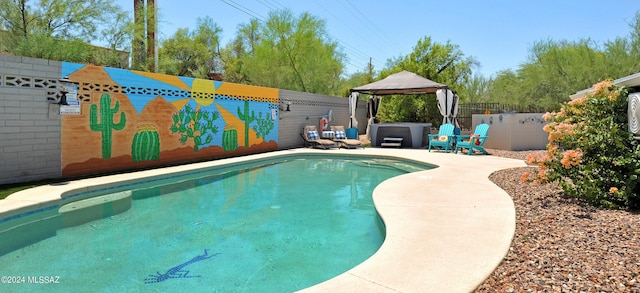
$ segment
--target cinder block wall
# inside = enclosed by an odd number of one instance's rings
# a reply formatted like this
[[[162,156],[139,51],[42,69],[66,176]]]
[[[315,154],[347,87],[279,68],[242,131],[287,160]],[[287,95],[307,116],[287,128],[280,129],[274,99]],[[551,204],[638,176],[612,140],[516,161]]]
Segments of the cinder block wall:
[[[62,177],[61,143],[62,129],[62,119],[60,115],[56,95],[59,84],[58,80],[62,77],[62,62],[0,54],[0,184],[24,182]],[[348,98],[281,90],[279,100],[286,109],[286,103],[291,103],[289,112],[281,111],[278,128],[278,149],[294,148],[304,146],[300,134],[305,125],[318,125],[320,117],[332,110],[334,119],[329,125],[342,125],[349,128]],[[363,134],[366,129],[366,101],[359,101],[357,112],[359,133]],[[87,146],[99,146],[101,141],[86,141]]]
[[[57,177],[61,177],[61,122],[59,114],[59,105],[50,103],[55,101],[55,89],[61,76],[61,62],[23,57],[12,56],[0,54],[0,184],[31,181]]]
[[[280,111],[279,128],[279,149],[285,149],[294,148],[303,146],[303,141],[300,135],[306,125],[312,125],[319,126],[320,118],[331,110],[333,114],[333,120],[328,125],[341,125],[348,129],[350,120],[349,107],[349,102],[347,98],[339,98],[331,96],[314,94],[287,90],[280,90],[279,99],[280,105],[286,109],[287,102],[291,104],[289,106],[290,111]],[[366,101],[360,100],[357,106],[356,115],[358,122],[359,133],[362,134],[366,131],[366,124],[367,106]]]

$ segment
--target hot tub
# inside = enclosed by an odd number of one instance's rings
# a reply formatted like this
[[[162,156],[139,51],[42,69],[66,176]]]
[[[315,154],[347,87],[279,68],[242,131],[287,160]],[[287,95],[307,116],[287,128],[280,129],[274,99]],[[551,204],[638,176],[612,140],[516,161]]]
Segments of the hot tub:
[[[374,147],[379,146],[383,142],[385,137],[392,137],[403,138],[402,147],[413,148],[420,148],[428,144],[428,133],[430,135],[431,123],[398,122],[400,123],[388,123],[372,124],[370,127],[371,143]]]

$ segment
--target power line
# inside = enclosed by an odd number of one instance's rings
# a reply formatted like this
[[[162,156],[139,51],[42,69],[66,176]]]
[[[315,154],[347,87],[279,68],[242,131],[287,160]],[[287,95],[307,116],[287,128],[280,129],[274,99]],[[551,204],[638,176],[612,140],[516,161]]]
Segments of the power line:
[[[287,7],[279,3],[278,1],[274,0],[257,0],[260,2],[264,1],[269,2],[269,4],[270,5],[274,7],[275,7],[276,10],[284,9],[288,8]],[[270,2],[276,3],[274,4],[270,3]],[[279,6],[280,8],[276,7]]]
[[[365,14],[363,14],[361,10],[356,7],[348,0],[344,0],[348,5],[349,7],[345,6],[342,2],[340,4],[351,14],[355,17],[361,20],[364,26],[370,31],[377,35],[385,45],[389,46],[394,47],[394,51],[399,49],[394,46],[395,42],[386,36],[381,33],[381,31],[375,22],[371,21]],[[374,41],[374,43],[380,43],[375,41]]]
[[[274,5],[263,0],[257,0],[258,2],[262,4],[266,7],[271,11],[272,10],[277,10],[278,8]]]
[[[232,0],[220,0],[224,3],[244,13],[261,21],[264,21],[264,18],[255,12],[239,4]]]

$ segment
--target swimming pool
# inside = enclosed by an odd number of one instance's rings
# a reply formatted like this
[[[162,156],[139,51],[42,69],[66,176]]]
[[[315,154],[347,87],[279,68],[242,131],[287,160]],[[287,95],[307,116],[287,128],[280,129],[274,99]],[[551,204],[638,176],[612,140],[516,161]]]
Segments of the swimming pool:
[[[60,287],[46,287],[70,289],[72,284],[85,288],[90,287],[105,291],[116,291],[141,289],[167,291],[201,288],[224,291],[291,291],[307,287],[337,275],[358,264],[375,252],[382,242],[384,233],[371,201],[371,191],[381,181],[400,174],[426,169],[427,165],[391,160],[375,160],[368,158],[352,160],[347,157],[330,157],[325,156],[309,159],[289,158],[240,164],[241,169],[221,166],[213,176],[208,169],[172,176],[180,185],[168,184],[162,179],[152,179],[145,182],[131,182],[121,186],[110,186],[99,190],[69,194],[56,210],[43,208],[38,213],[49,216],[48,225],[71,226],[57,231],[57,235],[18,250],[6,253],[0,260],[8,265],[2,269],[17,275],[46,276],[60,276]],[[92,214],[102,213],[107,219],[84,223],[76,218],[87,219],[88,215],[77,210],[96,208]],[[104,243],[118,243],[113,248]]]

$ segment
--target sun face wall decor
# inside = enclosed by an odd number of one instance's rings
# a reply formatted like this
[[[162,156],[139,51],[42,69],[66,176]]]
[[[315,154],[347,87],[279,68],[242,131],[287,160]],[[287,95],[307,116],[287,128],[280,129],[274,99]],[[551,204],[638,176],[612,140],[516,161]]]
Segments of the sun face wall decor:
[[[63,62],[61,74],[77,84],[77,109],[62,117],[62,156],[63,176],[70,176],[136,169],[170,164],[214,159],[268,151],[278,149],[278,89],[237,84],[208,80]]]

